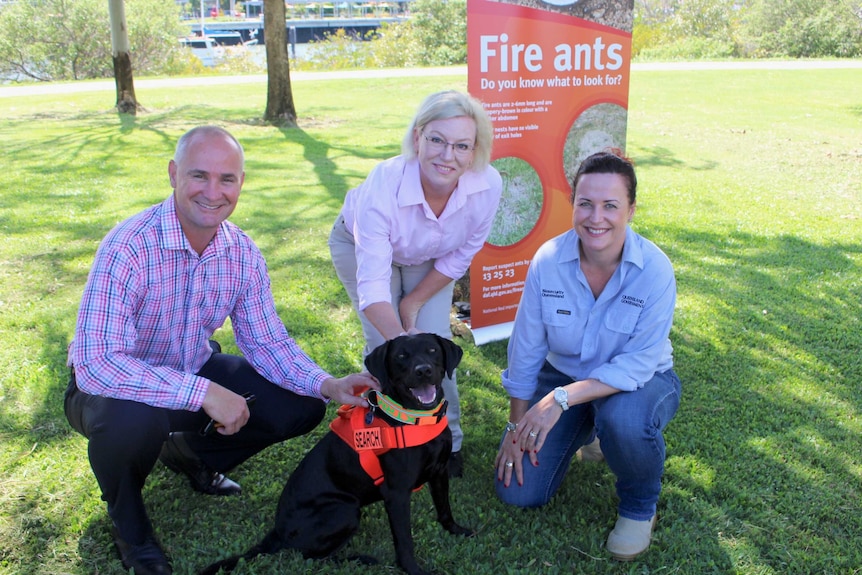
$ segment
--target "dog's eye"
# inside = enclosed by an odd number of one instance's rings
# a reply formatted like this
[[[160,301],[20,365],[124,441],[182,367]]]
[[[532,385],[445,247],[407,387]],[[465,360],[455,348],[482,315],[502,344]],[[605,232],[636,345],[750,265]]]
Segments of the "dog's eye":
[[[397,359],[402,360],[406,358],[406,354],[402,352],[397,354]]]
[[[436,353],[438,351],[436,347],[432,347],[428,349],[429,353]]]

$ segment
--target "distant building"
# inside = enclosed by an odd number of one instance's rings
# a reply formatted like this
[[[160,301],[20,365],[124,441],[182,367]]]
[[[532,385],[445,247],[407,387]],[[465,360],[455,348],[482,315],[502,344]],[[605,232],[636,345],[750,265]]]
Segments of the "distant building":
[[[324,8],[324,3],[319,0],[285,0],[288,18],[298,15],[316,17],[345,17],[366,16],[367,14],[392,16],[396,15],[404,16],[411,0],[390,1],[382,0],[337,0],[328,4],[329,8]],[[263,0],[175,0],[176,4],[182,8],[184,18],[199,18],[202,8],[206,17],[210,17],[214,9],[218,10],[219,15],[225,15],[226,10],[236,15],[252,19],[260,19],[263,15]],[[4,2],[11,2],[16,0],[0,0],[0,5]]]

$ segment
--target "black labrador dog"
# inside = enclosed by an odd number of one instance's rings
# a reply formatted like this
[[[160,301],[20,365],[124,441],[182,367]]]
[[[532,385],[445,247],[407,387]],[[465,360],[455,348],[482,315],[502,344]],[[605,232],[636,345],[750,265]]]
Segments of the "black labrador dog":
[[[243,554],[214,563],[202,571],[200,575],[211,575],[232,570],[240,560],[288,549],[300,550],[305,558],[326,558],[344,546],[358,529],[362,507],[383,500],[387,512],[398,565],[410,575],[427,575],[415,559],[410,513],[410,498],[413,491],[428,483],[439,523],[452,534],[470,536],[474,532],[455,523],[450,505],[448,466],[452,440],[445,418],[445,404],[441,383],[445,375],[451,376],[462,357],[462,349],[449,340],[432,334],[419,334],[394,338],[374,350],[365,358],[366,369],[380,381],[381,392],[369,391],[370,409],[341,407],[332,428],[303,459],[289,479],[279,499],[274,527],[261,542]]]

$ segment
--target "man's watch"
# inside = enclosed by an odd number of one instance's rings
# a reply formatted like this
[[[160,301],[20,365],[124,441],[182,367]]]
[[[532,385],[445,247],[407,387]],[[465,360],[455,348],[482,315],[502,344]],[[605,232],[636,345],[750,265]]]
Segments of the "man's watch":
[[[562,410],[565,411],[569,409],[568,400],[568,394],[566,390],[562,387],[558,387],[554,389],[554,393],[553,397],[555,401],[559,404]]]
[[[517,423],[514,423],[510,421],[506,423],[506,432],[509,433],[515,432],[517,428]]]

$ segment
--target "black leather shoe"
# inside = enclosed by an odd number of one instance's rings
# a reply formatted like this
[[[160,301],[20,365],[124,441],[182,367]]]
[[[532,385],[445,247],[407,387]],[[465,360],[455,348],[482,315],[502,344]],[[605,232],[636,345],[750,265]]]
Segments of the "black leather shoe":
[[[197,491],[211,495],[227,496],[241,493],[241,486],[222,474],[207,467],[189,447],[183,437],[182,433],[175,432],[170,434],[162,449],[159,458],[168,468],[177,473],[183,473],[189,478],[191,486]]]
[[[461,478],[463,475],[463,459],[461,451],[451,453],[448,463],[448,474],[450,478]]]
[[[118,531],[114,525],[112,532],[115,544],[125,569],[133,569],[135,575],[169,575],[173,574],[171,563],[152,534],[150,535],[141,544],[131,545],[121,538]]]

